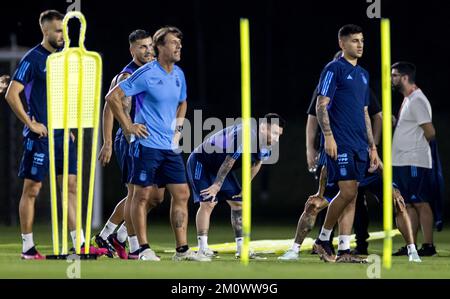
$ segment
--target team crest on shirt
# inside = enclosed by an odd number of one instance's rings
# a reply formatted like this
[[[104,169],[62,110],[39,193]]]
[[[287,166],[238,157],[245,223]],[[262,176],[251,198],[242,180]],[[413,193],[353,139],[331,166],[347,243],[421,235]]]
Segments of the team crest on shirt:
[[[368,82],[367,79],[364,74],[361,73],[361,76],[363,81],[366,86]]]
[[[139,180],[143,182],[146,181],[147,177],[147,174],[145,170],[141,171],[141,172],[139,176]]]

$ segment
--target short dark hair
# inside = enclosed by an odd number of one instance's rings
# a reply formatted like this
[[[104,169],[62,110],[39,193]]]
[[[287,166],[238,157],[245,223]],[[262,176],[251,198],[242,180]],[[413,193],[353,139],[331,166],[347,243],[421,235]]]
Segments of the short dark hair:
[[[279,127],[283,128],[286,126],[286,122],[279,114],[275,113],[269,113],[264,116],[264,122],[270,125],[273,123],[275,123],[279,125]]]
[[[40,14],[39,20],[39,24],[42,26],[43,23],[47,21],[59,20],[63,20],[64,16],[63,14],[56,10],[46,10]]]
[[[397,62],[392,65],[391,69],[395,69],[402,75],[407,75],[409,80],[409,84],[410,82],[411,84],[416,82],[416,67],[413,63],[402,61],[398,62]]]
[[[130,33],[129,38],[128,37],[129,41],[130,44],[137,41],[138,40],[140,40],[151,37],[150,33],[145,30],[141,29],[137,29]]]
[[[157,46],[160,45],[164,45],[166,35],[171,34],[169,33],[174,34],[177,38],[182,39],[183,37],[181,30],[176,27],[172,26],[165,26],[157,30],[153,36],[154,50],[157,57],[159,54]]]
[[[340,39],[344,37],[347,37],[353,34],[363,33],[363,29],[360,26],[352,24],[348,24],[343,26],[339,29],[338,36],[339,40]]]

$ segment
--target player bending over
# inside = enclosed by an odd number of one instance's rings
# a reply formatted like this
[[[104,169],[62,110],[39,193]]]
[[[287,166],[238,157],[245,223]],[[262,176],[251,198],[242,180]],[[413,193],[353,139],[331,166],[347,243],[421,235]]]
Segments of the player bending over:
[[[207,244],[211,213],[219,201],[226,201],[231,209],[231,223],[234,231],[236,243],[236,258],[240,257],[243,240],[242,233],[242,207],[241,188],[233,171],[241,167],[242,163],[242,124],[228,127],[211,136],[195,149],[188,159],[187,166],[187,174],[195,203],[199,203],[199,208],[196,217],[197,234],[199,250],[197,254],[212,257],[214,253]],[[271,146],[277,143],[285,125],[285,121],[278,115],[273,112],[264,116],[263,122],[257,128],[253,128],[251,134],[252,145],[258,148],[251,154],[252,163],[251,174],[252,180],[260,170],[263,160],[268,159],[271,154]],[[257,258],[256,254],[251,254],[251,258]]]

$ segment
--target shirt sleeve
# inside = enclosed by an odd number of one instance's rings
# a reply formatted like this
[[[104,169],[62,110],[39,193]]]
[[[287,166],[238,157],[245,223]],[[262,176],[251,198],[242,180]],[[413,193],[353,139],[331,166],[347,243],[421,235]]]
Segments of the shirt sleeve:
[[[181,82],[181,90],[179,102],[181,102],[186,101],[187,97],[187,87],[185,77],[183,72],[181,70],[180,74],[181,74],[180,78]]]
[[[308,108],[307,113],[309,115],[316,116],[316,107],[318,92],[318,87],[316,87],[313,93],[310,104]]]
[[[140,68],[136,71],[129,77],[125,80],[119,83],[119,87],[122,89],[125,94],[125,96],[133,96],[143,92],[148,89],[148,84],[146,78],[146,73],[149,69],[144,66],[146,68]]]
[[[34,74],[33,69],[34,69],[32,61],[28,59],[22,59],[22,61],[20,62],[18,67],[13,76],[13,80],[17,81],[24,85],[28,84],[30,82],[34,79]]]
[[[410,110],[412,115],[419,125],[432,122],[432,116],[427,104],[426,99],[420,98],[418,98],[413,101],[412,100],[410,106],[411,104]]]
[[[239,159],[241,155],[243,150],[242,139],[243,138],[242,133],[242,128],[240,127],[236,127],[233,131],[232,142],[231,139],[227,146],[227,154],[235,160]]]
[[[334,63],[329,63],[322,72],[320,77],[318,89],[318,95],[329,97],[331,100],[333,97],[336,89],[337,83],[337,65]]]

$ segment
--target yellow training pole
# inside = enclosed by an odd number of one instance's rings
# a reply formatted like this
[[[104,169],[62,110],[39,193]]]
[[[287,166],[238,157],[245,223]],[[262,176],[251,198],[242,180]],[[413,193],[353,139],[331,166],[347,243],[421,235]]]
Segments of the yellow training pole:
[[[59,255],[59,238],[58,219],[57,196],[55,165],[54,137],[53,122],[53,118],[52,105],[47,104],[47,114],[48,132],[49,154],[49,163],[50,185],[51,213],[52,227],[53,253],[55,256]],[[51,70],[47,65],[47,75],[51,77]],[[51,90],[47,89],[47,97],[50,98],[50,91]]]
[[[65,71],[64,82],[65,89],[64,90],[63,113],[64,136],[63,137],[63,164],[62,193],[62,216],[63,214],[62,222],[62,254],[68,254],[68,208],[69,210],[68,201],[68,189],[69,155],[69,140],[70,136],[69,123],[69,106],[68,99],[69,79],[68,81],[69,68],[67,67],[63,70]],[[67,56],[65,58],[65,65],[68,66],[69,64],[69,60]]]
[[[83,120],[82,116],[83,114],[83,102],[82,104],[83,96],[83,62],[80,51],[79,51],[77,56],[78,60],[79,75],[78,80],[78,84],[79,88],[78,93],[78,103],[77,107],[78,111],[77,130],[77,171],[78,176],[77,183],[77,197],[76,220],[76,252],[78,255],[81,254],[81,240],[82,218],[82,196],[83,190],[82,186],[83,168],[83,139],[84,135]]]
[[[88,198],[86,220],[86,227],[85,250],[85,254],[89,253],[91,233],[92,218],[93,206],[95,179],[96,166],[97,160],[97,150],[99,130],[100,101],[101,93],[101,79],[102,61],[100,56],[96,53],[91,52],[91,56],[94,58],[96,68],[95,85],[92,119],[92,130],[93,128],[92,137],[92,143],[91,160],[89,176],[89,185]]]
[[[242,201],[243,209],[242,213],[243,229],[243,238],[244,236],[243,246],[241,252],[241,263],[248,266],[249,260],[249,250],[251,227],[251,156],[251,99],[250,66],[250,51],[249,28],[249,23],[248,19],[240,19],[240,26],[241,58],[241,79],[242,123],[243,127],[242,140],[243,145],[242,158]]]
[[[392,192],[392,141],[391,98],[391,65],[390,28],[390,23],[389,19],[381,19],[381,26],[382,76],[382,104],[383,126],[383,157],[384,161],[383,176],[383,221],[385,236],[383,250],[383,266],[387,269],[391,269],[392,243],[392,238],[391,234],[392,230],[393,205]]]

